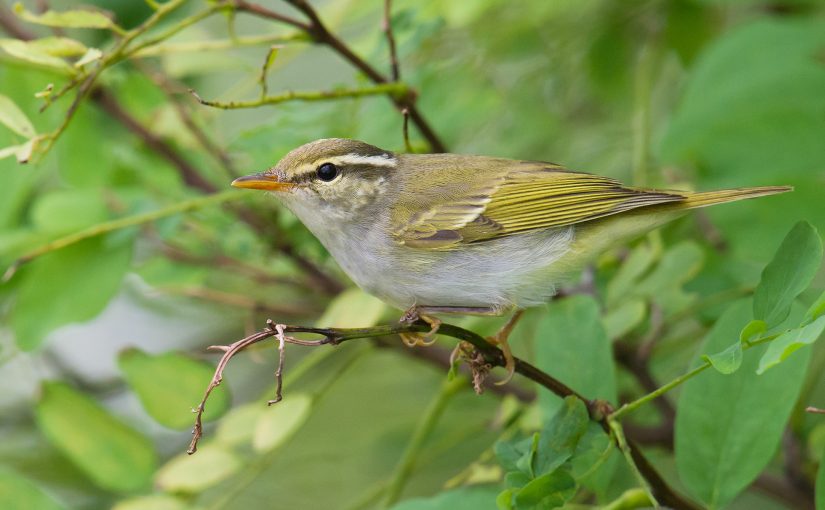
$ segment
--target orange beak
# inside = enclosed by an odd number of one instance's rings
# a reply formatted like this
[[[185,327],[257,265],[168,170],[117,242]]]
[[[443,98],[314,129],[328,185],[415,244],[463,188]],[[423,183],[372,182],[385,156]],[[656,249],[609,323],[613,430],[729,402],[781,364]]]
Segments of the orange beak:
[[[236,178],[231,184],[233,187],[249,189],[253,189],[269,191],[287,191],[294,187],[294,183],[280,181],[276,174],[260,173]]]

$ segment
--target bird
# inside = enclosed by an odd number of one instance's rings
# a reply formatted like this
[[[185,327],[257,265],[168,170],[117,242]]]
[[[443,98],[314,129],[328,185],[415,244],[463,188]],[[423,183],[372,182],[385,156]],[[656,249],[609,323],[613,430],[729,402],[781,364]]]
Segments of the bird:
[[[612,178],[572,170],[549,162],[444,153],[432,154],[397,153],[352,139],[328,138],[307,143],[286,154],[277,164],[266,171],[234,179],[231,186],[271,192],[316,236],[352,281],[368,293],[403,312],[402,322],[426,321],[432,329],[426,333],[404,333],[401,338],[409,345],[430,345],[441,323],[438,314],[501,315],[512,312],[509,322],[489,340],[503,349],[510,377],[515,363],[506,340],[523,310],[551,301],[560,284],[609,248],[629,241],[697,208],[791,191],[789,186],[749,187],[700,192],[646,188],[626,185]]]

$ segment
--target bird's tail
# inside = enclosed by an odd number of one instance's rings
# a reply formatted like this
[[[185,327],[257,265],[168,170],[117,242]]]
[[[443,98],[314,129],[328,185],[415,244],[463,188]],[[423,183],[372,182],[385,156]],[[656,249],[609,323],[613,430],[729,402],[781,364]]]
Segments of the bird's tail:
[[[783,193],[793,191],[793,186],[767,186],[763,187],[738,188],[701,192],[683,192],[686,200],[669,204],[672,209],[691,209],[704,207],[717,204]]]

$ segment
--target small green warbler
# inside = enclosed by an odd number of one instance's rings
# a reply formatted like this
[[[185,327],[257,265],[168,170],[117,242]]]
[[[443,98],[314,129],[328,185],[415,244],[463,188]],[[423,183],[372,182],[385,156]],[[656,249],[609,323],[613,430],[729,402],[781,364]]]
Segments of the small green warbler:
[[[431,314],[446,313],[498,314],[539,305],[550,300],[560,282],[610,246],[640,235],[695,208],[790,191],[788,186],[752,187],[703,192],[647,189],[623,185],[612,178],[572,171],[551,163],[453,154],[398,154],[358,141],[346,139],[321,139],[296,148],[266,172],[235,179],[232,186],[271,191],[307,226],[357,285],[391,305],[407,311],[403,320],[425,319],[433,328],[427,335],[405,335],[405,342],[420,344],[431,340],[440,322]],[[492,340],[503,347],[512,374],[512,359],[505,339],[514,319]]]

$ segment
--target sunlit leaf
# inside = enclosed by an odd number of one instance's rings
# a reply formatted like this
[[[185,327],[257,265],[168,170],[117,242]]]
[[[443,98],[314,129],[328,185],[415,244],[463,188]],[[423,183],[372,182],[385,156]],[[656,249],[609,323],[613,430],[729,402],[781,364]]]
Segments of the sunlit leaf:
[[[302,394],[290,394],[288,398],[272,406],[265,412],[260,415],[256,424],[252,444],[255,450],[259,452],[265,452],[275,449],[297,431],[307,419],[311,410],[312,400],[310,396]]]
[[[89,48],[73,65],[76,67],[81,67],[87,64],[95,61],[100,59],[103,55],[102,51],[96,48]]]
[[[223,416],[217,425],[217,429],[215,435],[215,440],[220,443],[233,446],[246,443],[251,444],[255,431],[256,426],[263,413],[270,411],[267,407],[259,402],[252,402],[241,406],[233,408]]]
[[[74,57],[82,55],[87,52],[87,47],[80,41],[66,37],[58,37],[52,36],[28,41],[27,45],[49,55],[57,57]]]
[[[161,488],[169,492],[196,493],[209,488],[237,472],[243,465],[240,458],[230,450],[216,445],[208,444],[198,448],[197,454],[191,455],[182,453],[173,458],[158,470],[155,477],[155,483]]]
[[[353,288],[345,291],[334,299],[317,323],[320,327],[367,327],[375,325],[387,309],[386,305],[378,299],[357,288]]]
[[[115,504],[112,510],[191,510],[194,508],[182,499],[171,495],[163,494],[152,494],[152,495],[136,497],[121,501]]]
[[[167,427],[177,429],[187,429],[193,425],[193,415],[192,410],[202,398],[205,389],[212,377],[215,368],[210,365],[173,352],[156,355],[150,355],[136,349],[130,349],[121,353],[118,359],[118,363],[129,385],[137,395],[147,413],[159,423]],[[229,395],[224,383],[213,391],[205,408],[203,419],[209,421],[221,416],[229,406]]]
[[[41,395],[35,409],[37,423],[50,442],[83,471],[97,485],[105,489],[118,492],[133,492],[148,487],[157,464],[157,458],[151,440],[113,416],[93,400],[60,382],[45,382],[42,387]]]
[[[761,280],[755,291],[753,305],[754,317],[765,321],[770,328],[785,320],[796,297],[806,289],[819,269],[822,260],[823,250],[822,242],[816,230],[808,222],[802,221],[794,226],[784,239],[770,263],[764,269]]]
[[[14,4],[14,10],[17,15],[24,20],[29,22],[53,27],[70,28],[89,28],[112,29],[119,29],[112,20],[100,11],[84,10],[79,10],[55,11],[49,10],[41,14],[36,14],[26,10],[21,3]]]
[[[801,352],[762,376],[755,374],[759,359],[766,346],[756,346],[746,352],[740,369],[733,374],[725,375],[708,370],[684,383],[677,405],[675,432],[675,457],[680,478],[693,495],[711,507],[723,507],[752,482],[772,459],[781,439],[787,421],[803,382],[810,352]],[[736,303],[717,321],[699,352],[716,352],[725,348],[738,338],[742,324],[750,321],[752,303],[747,299]],[[801,310],[793,313],[793,319],[798,320],[802,314]]]
[[[4,125],[14,132],[28,139],[35,136],[36,132],[31,122],[22,110],[7,96],[0,94],[0,124]]]
[[[25,62],[28,62],[42,68],[59,71],[64,74],[72,74],[75,72],[71,65],[59,57],[54,56],[35,45],[16,39],[0,39],[0,49],[12,56]]]

